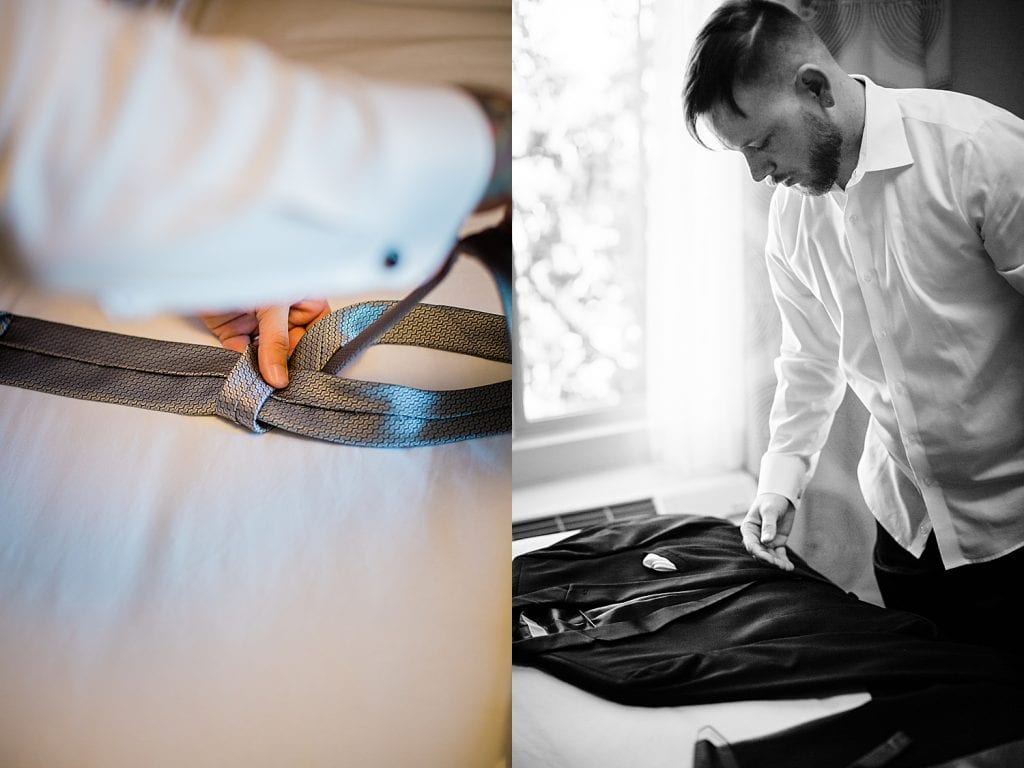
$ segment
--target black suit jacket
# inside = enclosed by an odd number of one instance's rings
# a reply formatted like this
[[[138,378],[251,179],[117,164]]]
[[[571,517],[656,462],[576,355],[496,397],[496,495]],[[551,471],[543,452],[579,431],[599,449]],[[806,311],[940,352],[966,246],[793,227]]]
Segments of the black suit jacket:
[[[795,570],[789,573],[752,558],[743,547],[738,527],[720,519],[688,516],[662,516],[585,531],[545,549],[521,555],[513,561],[513,662],[538,667],[568,682],[612,700],[635,705],[665,705],[788,697],[818,697],[858,691],[880,694],[910,691],[940,683],[1021,682],[1024,676],[1017,660],[984,647],[952,642],[940,637],[933,623],[915,614],[880,608],[840,589],[791,552]],[[641,564],[647,553],[658,554],[677,566],[674,572],[658,572]]]
[[[910,613],[877,607],[841,590],[791,552],[795,570],[789,573],[750,558],[734,525],[712,517],[666,516],[587,530],[547,548],[519,556],[513,562],[513,663],[535,666],[594,694],[626,704],[650,706],[778,698],[819,697],[867,690],[873,701],[853,710],[760,739],[733,745],[696,744],[695,767],[738,766],[742,768],[860,766],[922,767],[1024,737],[1024,668],[1016,657],[942,638],[930,621]],[[656,571],[642,565],[646,554],[658,554],[676,566],[676,571]]]

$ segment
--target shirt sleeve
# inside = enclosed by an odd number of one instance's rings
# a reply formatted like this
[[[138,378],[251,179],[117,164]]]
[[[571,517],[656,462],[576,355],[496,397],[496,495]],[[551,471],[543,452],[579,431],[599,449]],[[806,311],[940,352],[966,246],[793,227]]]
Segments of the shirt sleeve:
[[[325,75],[290,63],[253,41],[205,38],[190,34],[161,12],[135,10],[97,0],[17,0],[0,4],[0,189],[3,223],[22,268],[50,287],[94,295],[114,312],[194,311],[243,307],[298,298],[405,289],[436,271],[485,188],[495,161],[489,124],[479,107],[459,89],[376,81],[356,76]]]
[[[986,250],[999,273],[1020,293],[1024,293],[1024,181],[1024,121],[1007,112],[998,117],[989,119],[972,138],[965,153],[964,170],[964,190],[967,214],[982,238]]]
[[[778,204],[779,196],[776,192],[772,201],[766,250],[766,258],[771,289],[780,313],[782,329],[780,351],[775,363],[777,385],[770,416],[770,439],[768,449],[762,458],[758,480],[758,493],[778,493],[797,504],[815,468],[845,390],[845,378],[839,369],[839,334],[820,301],[801,280],[785,257]]]

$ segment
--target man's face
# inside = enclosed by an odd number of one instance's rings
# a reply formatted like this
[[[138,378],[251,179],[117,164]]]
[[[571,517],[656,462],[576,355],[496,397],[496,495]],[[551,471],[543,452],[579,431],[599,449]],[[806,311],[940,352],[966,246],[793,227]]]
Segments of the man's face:
[[[764,181],[772,186],[780,183],[810,195],[823,195],[831,189],[838,175],[841,155],[842,137],[838,129],[815,105],[800,100],[794,93],[759,86],[737,86],[734,95],[739,106],[747,114],[745,118],[735,114],[722,104],[711,111],[710,119],[712,130],[726,148],[742,152],[755,181]]]

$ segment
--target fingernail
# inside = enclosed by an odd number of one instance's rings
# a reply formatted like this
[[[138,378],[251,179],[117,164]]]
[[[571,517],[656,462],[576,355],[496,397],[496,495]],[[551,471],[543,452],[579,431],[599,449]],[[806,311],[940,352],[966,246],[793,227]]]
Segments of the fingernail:
[[[287,368],[280,364],[275,364],[271,366],[270,371],[272,381],[268,382],[274,386],[280,388],[287,386],[288,382],[288,373]]]

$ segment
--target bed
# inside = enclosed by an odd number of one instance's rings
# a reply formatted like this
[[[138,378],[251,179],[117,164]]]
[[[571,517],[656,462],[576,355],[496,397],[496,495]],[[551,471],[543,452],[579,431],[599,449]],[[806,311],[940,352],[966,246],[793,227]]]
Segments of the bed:
[[[661,515],[582,530],[517,556],[513,562],[513,763],[534,768],[561,766],[788,766],[1016,766],[1024,755],[1024,671],[1019,659],[940,638],[925,619],[862,601],[825,578],[794,553],[795,570],[791,575],[753,560],[744,550],[734,523],[698,515]]]
[[[0,386],[0,713],[0,766],[39,766],[421,766],[487,768],[506,765],[509,739],[508,548],[511,488],[509,435],[425,448],[375,449],[332,444],[275,431],[258,436],[216,417],[187,417]],[[295,59],[326,69],[346,67],[372,75],[431,82],[468,82],[510,89],[510,36],[508,2],[212,2],[179,3],[182,20],[202,33],[253,36]],[[104,315],[94,304],[20,282],[0,283],[0,308],[19,315],[158,339],[212,345],[217,343],[196,318],[165,315],[124,321]],[[413,348],[384,347],[371,350],[348,371],[352,377],[437,389],[476,386],[509,378],[509,365]],[[474,260],[461,259],[427,301],[502,313],[492,277]],[[398,295],[329,296],[332,307]],[[468,233],[492,222],[479,215],[465,225]]]

